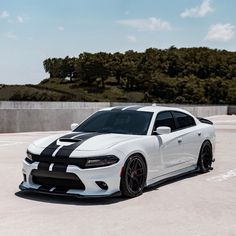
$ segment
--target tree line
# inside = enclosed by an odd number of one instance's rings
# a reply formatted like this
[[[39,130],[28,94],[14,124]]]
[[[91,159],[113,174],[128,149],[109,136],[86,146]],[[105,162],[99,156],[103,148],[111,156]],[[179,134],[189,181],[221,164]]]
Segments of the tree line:
[[[148,48],[145,52],[127,51],[124,53],[117,52],[113,53],[100,52],[96,53],[81,53],[78,57],[50,58],[46,59],[43,63],[45,71],[50,74],[50,78],[67,79],[73,83],[77,83],[82,87],[92,87],[96,89],[105,89],[110,86],[115,86],[126,91],[139,91],[145,93],[144,102],[170,102],[183,103],[236,104],[236,52],[231,52],[224,50],[210,49],[205,47],[195,48],[177,48],[173,46],[168,49],[164,49]]]

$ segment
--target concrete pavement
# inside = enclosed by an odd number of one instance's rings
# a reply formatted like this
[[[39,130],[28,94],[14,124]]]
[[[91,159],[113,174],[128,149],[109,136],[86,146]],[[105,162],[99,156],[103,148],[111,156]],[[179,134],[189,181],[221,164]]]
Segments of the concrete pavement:
[[[30,142],[41,137],[47,136],[56,132],[0,134],[0,187],[1,191],[0,198],[0,235],[81,235],[171,235],[204,236],[221,236],[236,235],[236,160],[235,156],[236,150],[236,116],[217,116],[210,118],[216,122],[217,136],[214,170],[205,174],[187,176],[146,191],[142,196],[132,199],[115,198],[105,199],[81,199],[33,194],[24,194],[18,191],[18,186],[22,179],[21,168],[26,149]]]

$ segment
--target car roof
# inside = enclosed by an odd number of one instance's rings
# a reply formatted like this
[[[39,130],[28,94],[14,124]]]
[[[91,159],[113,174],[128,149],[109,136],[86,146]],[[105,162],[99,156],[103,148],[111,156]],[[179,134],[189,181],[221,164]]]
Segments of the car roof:
[[[158,105],[153,104],[153,105],[148,106],[142,105],[135,105],[121,106],[117,106],[105,108],[104,108],[99,111],[121,111],[130,110],[137,111],[154,112],[158,112],[156,113],[163,111],[169,111],[171,110],[183,112],[191,115],[192,117],[192,114],[187,111],[183,109],[174,107],[170,107]]]

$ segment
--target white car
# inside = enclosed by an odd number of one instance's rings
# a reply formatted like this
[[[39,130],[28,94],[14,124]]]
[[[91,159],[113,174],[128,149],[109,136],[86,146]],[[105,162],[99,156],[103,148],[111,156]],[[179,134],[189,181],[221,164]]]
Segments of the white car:
[[[52,194],[63,194],[83,197],[100,196],[109,196],[118,194],[128,197],[134,197],[142,194],[144,188],[172,177],[195,171],[206,172],[211,169],[215,144],[215,132],[213,124],[208,120],[195,117],[183,109],[152,105],[154,106],[133,106],[111,107],[100,110],[79,125],[72,123],[72,132],[65,134],[57,135],[41,139],[32,143],[28,148],[26,157],[23,163],[23,181],[20,185],[20,189]]]

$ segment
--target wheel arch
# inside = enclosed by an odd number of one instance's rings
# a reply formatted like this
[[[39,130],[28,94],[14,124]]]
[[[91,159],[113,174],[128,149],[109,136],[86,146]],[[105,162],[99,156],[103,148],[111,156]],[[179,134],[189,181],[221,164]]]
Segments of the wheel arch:
[[[136,152],[134,153],[130,156],[135,155],[139,155],[143,160],[145,164],[147,169],[148,169],[147,162],[145,156],[140,152]]]
[[[206,138],[207,139],[204,139],[200,147],[199,154],[200,155],[202,148],[205,143],[209,143],[211,147],[212,156],[213,158],[213,145],[210,139]],[[199,160],[199,157],[198,158]]]
[[[211,147],[211,155],[213,159],[213,146],[210,140],[211,139],[204,139],[204,141],[202,143],[199,151],[197,165],[199,163],[200,157],[201,152],[204,144],[207,143],[209,143]]]
[[[148,174],[148,166],[147,161],[144,154],[143,153],[139,151],[134,151],[136,152],[133,152],[128,155],[127,156],[123,165],[120,176],[124,175],[123,174],[123,171],[126,163],[129,158],[135,155],[139,155],[143,160],[145,164],[147,172],[147,176]],[[146,180],[147,182],[147,179]]]
[[[202,148],[203,144],[207,142],[209,143],[211,147],[211,152],[213,147],[211,140],[207,138],[202,142],[201,148]],[[200,149],[200,150],[201,150],[202,149]],[[213,155],[213,154],[212,153],[212,155]]]
[[[130,197],[134,197],[139,195],[143,193],[143,188],[146,186],[147,182],[147,170],[148,172],[147,162],[145,157],[141,152],[135,151],[127,155],[127,157],[121,171],[120,180],[120,190],[122,194],[122,195]],[[125,174],[127,170],[127,166],[126,166],[132,157],[136,158],[136,157],[142,160],[144,165],[145,165],[145,176],[144,174],[145,182],[143,179],[142,188],[141,192],[138,193],[134,195],[127,194],[127,190],[124,184],[126,182],[125,179]],[[131,161],[133,161],[132,159]]]
[[[204,144],[204,143],[208,142],[211,146],[211,150],[213,147],[211,140],[209,138],[205,138],[202,142],[199,149],[198,154],[198,158],[199,156],[201,151]]]
[[[146,167],[148,171],[148,166],[147,161],[145,156],[142,152],[138,151],[134,151],[136,152],[133,152],[128,155],[124,164],[125,166],[125,164],[129,157],[130,158],[131,156],[138,155],[143,159],[143,160],[146,166]]]

